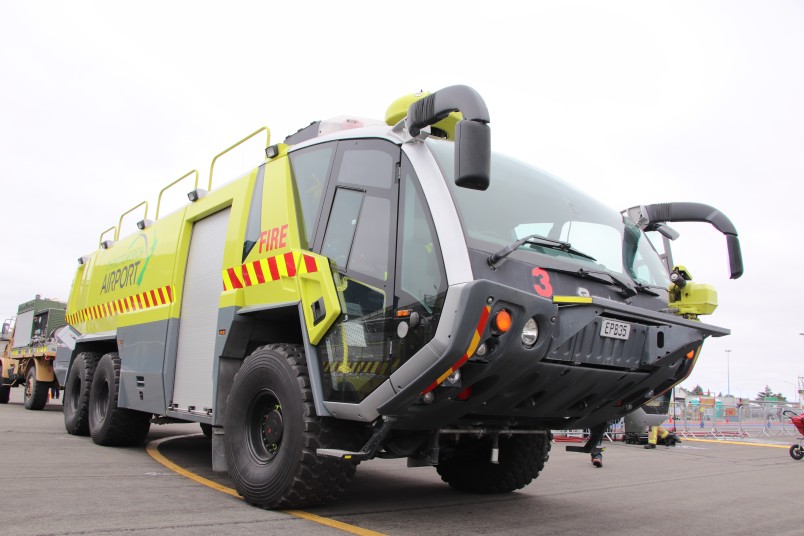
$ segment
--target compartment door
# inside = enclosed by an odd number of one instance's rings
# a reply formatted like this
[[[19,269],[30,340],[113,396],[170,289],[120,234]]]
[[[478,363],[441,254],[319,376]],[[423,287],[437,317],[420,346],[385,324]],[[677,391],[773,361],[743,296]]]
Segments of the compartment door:
[[[221,277],[227,228],[231,209],[227,208],[196,222],[193,227],[185,275],[180,317],[175,376],[171,410],[199,414],[210,414],[213,406],[213,367],[220,295],[222,290]]]

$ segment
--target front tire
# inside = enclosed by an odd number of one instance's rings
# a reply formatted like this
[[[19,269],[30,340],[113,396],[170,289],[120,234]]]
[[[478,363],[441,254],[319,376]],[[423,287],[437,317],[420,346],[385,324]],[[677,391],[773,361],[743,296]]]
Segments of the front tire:
[[[26,376],[26,382],[24,388],[24,408],[31,410],[42,410],[47,404],[50,386],[51,382],[45,382],[37,381],[36,376],[36,366],[34,365],[29,367]]]
[[[77,355],[69,372],[65,383],[63,405],[65,428],[69,434],[85,436],[89,435],[89,399],[94,372],[100,353],[82,352]]]
[[[105,446],[134,446],[142,444],[150,427],[151,414],[118,407],[119,384],[120,374],[120,361],[117,353],[108,353],[102,357],[95,368],[89,400],[89,431],[94,443]]]
[[[804,456],[804,448],[798,445],[792,445],[789,450],[790,456],[795,460],[801,460]]]
[[[303,349],[296,345],[275,344],[258,348],[247,358],[235,377],[226,408],[224,441],[228,470],[237,490],[247,502],[266,508],[300,508],[328,502],[340,496],[355,473],[355,464],[345,460],[317,456],[316,448],[341,445],[349,439],[338,435],[340,424],[334,419],[316,417]]]
[[[462,448],[440,462],[436,469],[442,480],[455,489],[466,492],[487,494],[512,492],[527,485],[539,475],[549,457],[550,443],[550,434],[534,435],[523,435],[499,436],[499,463],[495,464],[490,461],[491,446],[492,442],[490,438],[482,439]]]

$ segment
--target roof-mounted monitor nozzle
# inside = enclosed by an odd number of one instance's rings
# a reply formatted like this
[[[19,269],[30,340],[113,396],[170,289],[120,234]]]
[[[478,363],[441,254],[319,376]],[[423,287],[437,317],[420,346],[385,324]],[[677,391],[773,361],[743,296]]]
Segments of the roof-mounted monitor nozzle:
[[[455,125],[455,181],[458,186],[480,190],[488,189],[490,178],[490,144],[489,113],[481,96],[472,88],[462,85],[457,85],[445,88],[412,103],[408,109],[405,126],[411,136],[418,136],[422,128],[432,125],[444,119],[452,112],[460,111],[464,118]]]

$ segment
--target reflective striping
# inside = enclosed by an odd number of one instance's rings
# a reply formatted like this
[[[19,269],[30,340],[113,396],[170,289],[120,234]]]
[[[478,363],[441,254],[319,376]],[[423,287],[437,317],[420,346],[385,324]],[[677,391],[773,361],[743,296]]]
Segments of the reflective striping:
[[[593,301],[591,297],[569,296],[553,296],[553,302],[558,304],[562,303],[577,304],[591,304]]]
[[[397,359],[392,362],[386,361],[365,361],[349,362],[350,371],[349,374],[363,374],[383,376],[387,376],[399,367],[400,361],[401,360]],[[337,368],[343,363],[339,361],[333,363],[328,361],[323,363],[323,370],[325,374],[340,373]]]
[[[319,272],[319,268],[315,257],[299,252],[294,251],[245,263],[237,267],[232,267],[222,270],[223,288],[227,291],[254,286],[278,280],[283,277],[292,278],[299,274]]]
[[[441,375],[439,378],[424,390],[422,392],[423,395],[434,389],[455,371],[463,365],[474,353],[479,345],[482,334],[485,329],[486,324],[490,315],[491,308],[485,305],[468,348],[461,358]]]
[[[173,288],[169,285],[100,304],[91,306],[66,315],[67,322],[72,325],[87,321],[111,317],[130,312],[149,309],[173,303]]]

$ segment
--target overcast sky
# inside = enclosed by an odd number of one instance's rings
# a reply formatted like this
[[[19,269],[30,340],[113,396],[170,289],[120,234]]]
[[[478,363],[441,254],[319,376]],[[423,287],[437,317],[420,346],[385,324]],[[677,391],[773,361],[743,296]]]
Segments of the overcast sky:
[[[655,202],[692,201],[714,205],[731,219],[740,233],[746,270],[741,280],[729,281],[725,238],[708,225],[679,225],[674,257],[700,282],[713,284],[719,293],[720,308],[704,321],[731,328],[732,336],[707,340],[696,370],[683,386],[695,386],[752,397],[767,385],[794,400],[797,376],[804,376],[804,277],[804,241],[800,235],[804,168],[804,3],[797,1],[608,1],[452,2],[204,2],[198,1],[64,2],[0,0],[0,218],[4,238],[0,255],[0,316],[7,318],[36,294],[66,300],[78,257],[96,248],[101,231],[117,223],[120,213],[147,198],[152,217],[159,189],[195,167],[205,184],[212,156],[262,125],[270,126],[275,142],[316,119],[348,114],[382,119],[387,105],[400,95],[461,83],[481,92],[490,110],[493,148],[532,163],[579,186],[616,209]],[[255,156],[237,155],[215,172],[216,180],[258,163]]]

